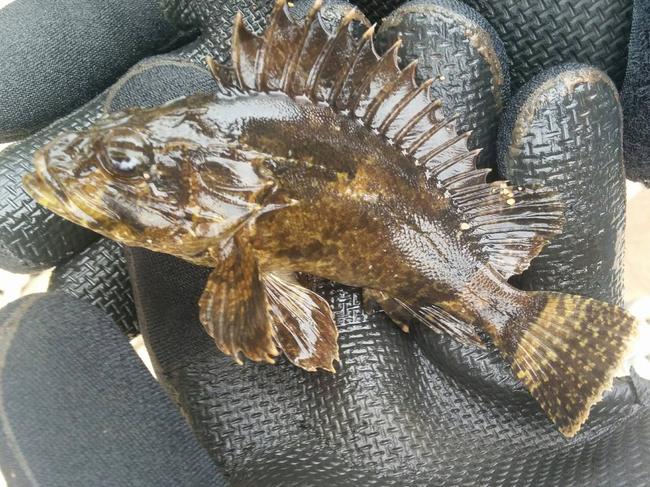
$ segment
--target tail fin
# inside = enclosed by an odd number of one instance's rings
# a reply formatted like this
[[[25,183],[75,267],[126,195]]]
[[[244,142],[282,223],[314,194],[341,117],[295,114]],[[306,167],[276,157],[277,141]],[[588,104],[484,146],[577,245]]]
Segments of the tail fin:
[[[566,437],[574,436],[588,417],[591,406],[600,400],[603,393],[611,387],[615,372],[621,367],[630,343],[637,330],[636,320],[619,307],[584,297],[546,292],[530,292],[532,305],[518,323],[512,321],[497,341],[503,353],[510,362],[517,377],[539,403],[544,411]]]

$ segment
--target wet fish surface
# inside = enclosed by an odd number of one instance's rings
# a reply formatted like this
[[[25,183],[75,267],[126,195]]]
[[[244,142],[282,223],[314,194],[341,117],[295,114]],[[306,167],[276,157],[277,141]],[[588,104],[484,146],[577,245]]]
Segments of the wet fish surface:
[[[232,67],[209,62],[219,93],[183,98],[153,109],[134,109],[107,116],[83,132],[61,135],[36,154],[36,172],[24,178],[24,186],[36,201],[65,218],[125,244],[167,253],[213,269],[199,304],[201,322],[220,350],[240,361],[243,357],[272,363],[280,352],[303,370],[333,370],[338,357],[337,330],[329,304],[295,278],[301,272],[364,289],[364,300],[375,301],[403,330],[416,321],[467,344],[481,346],[486,335],[511,365],[514,373],[564,435],[574,436],[611,382],[637,326],[634,319],[619,307],[587,298],[550,292],[525,292],[509,285],[508,277],[523,272],[549,241],[563,230],[563,206],[550,189],[513,187],[502,181],[486,182],[489,170],[476,168],[477,151],[467,150],[467,134],[458,134],[453,121],[443,119],[440,103],[429,99],[430,82],[415,83],[415,62],[402,70],[398,66],[399,41],[381,57],[374,52],[372,27],[359,36],[351,26],[363,17],[352,9],[334,33],[323,28],[318,1],[302,23],[293,21],[285,0],[278,0],[262,37],[247,32],[240,15],[236,16],[232,44]]]

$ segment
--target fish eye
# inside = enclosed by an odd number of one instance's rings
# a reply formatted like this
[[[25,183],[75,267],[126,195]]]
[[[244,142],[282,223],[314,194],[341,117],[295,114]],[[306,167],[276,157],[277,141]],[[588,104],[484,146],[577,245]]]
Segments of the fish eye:
[[[150,147],[147,141],[143,136],[131,129],[127,128],[112,129],[102,140],[103,146],[100,152],[100,162],[106,171],[114,175],[121,177],[130,178],[140,176],[150,161]]]

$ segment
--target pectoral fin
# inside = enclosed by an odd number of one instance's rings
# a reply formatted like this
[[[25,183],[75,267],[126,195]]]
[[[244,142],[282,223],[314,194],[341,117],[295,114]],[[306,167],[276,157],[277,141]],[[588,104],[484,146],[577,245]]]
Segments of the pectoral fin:
[[[298,283],[292,275],[272,272],[264,274],[263,281],[265,286],[271,322],[273,327],[276,342],[290,361],[297,366],[309,371],[315,371],[320,368],[335,373],[333,362],[339,360],[337,339],[338,332],[330,306],[323,298]]]
[[[240,353],[254,361],[272,363],[281,350],[293,364],[309,371],[322,369],[334,372],[333,362],[339,360],[337,339],[338,332],[329,304],[321,297],[297,283],[292,275],[272,272],[262,273],[259,269],[253,248],[235,237],[220,253],[219,263],[210,275],[199,304],[201,322],[220,350],[242,364]]]
[[[260,276],[254,252],[249,246],[240,244],[235,237],[222,252],[223,257],[210,275],[205,289],[199,303],[200,311],[200,320],[208,334],[213,338],[218,348],[224,353],[233,357],[238,363],[242,362],[240,353],[254,361],[274,362],[273,358],[279,354],[273,339],[273,329],[267,309],[265,288]]]

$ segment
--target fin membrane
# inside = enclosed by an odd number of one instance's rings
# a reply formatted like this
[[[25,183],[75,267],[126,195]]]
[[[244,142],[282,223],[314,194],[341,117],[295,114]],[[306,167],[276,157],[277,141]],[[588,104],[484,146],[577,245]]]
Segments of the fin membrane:
[[[437,333],[445,333],[461,343],[485,347],[474,326],[456,318],[442,309],[434,305],[422,306],[412,305],[401,300],[389,296],[381,291],[364,289],[363,298],[377,303],[398,327],[405,332],[409,332],[409,322],[413,320],[418,321]]]
[[[574,436],[588,417],[591,406],[600,400],[602,394],[612,386],[613,377],[622,364],[629,345],[637,330],[636,320],[619,307],[591,299],[558,293],[530,292],[533,305],[528,311],[537,310],[532,316],[528,313],[520,322],[510,323],[504,336],[494,341],[511,364],[515,375],[524,385],[563,434],[568,437]]]
[[[564,207],[554,191],[546,188],[536,189],[510,186],[503,182],[496,182],[491,184],[481,184],[451,190],[454,202],[460,210],[469,233],[473,235],[480,245],[489,263],[506,279],[527,269],[532,261],[552,238],[562,232],[564,221]]]
[[[477,346],[483,348],[484,344],[473,325],[467,323],[453,316],[442,309],[434,305],[420,306],[415,306],[398,299],[392,299],[407,312],[411,314],[415,319],[437,333],[443,333],[450,336],[460,343]]]
[[[371,304],[376,304],[390,318],[393,323],[401,329],[404,333],[408,333],[410,330],[409,322],[413,319],[413,315],[409,312],[395,300],[381,291],[364,287],[362,295],[364,310],[369,314],[375,309],[371,309]]]
[[[338,332],[330,306],[322,297],[297,283],[293,275],[282,275],[278,273],[266,273],[263,278],[269,307],[269,313],[273,327],[275,341],[292,363],[308,371],[314,371],[320,368],[335,373],[334,362],[339,360],[338,343]]]
[[[242,364],[241,353],[253,361],[275,363],[274,357],[282,351],[292,363],[308,371],[323,369],[334,372],[334,362],[339,360],[338,343],[338,332],[330,306],[322,297],[297,283],[292,274],[260,273],[253,249],[234,236],[222,251],[222,257],[208,279],[207,284],[199,303],[201,323],[222,352],[233,357],[238,363]]]
[[[224,353],[233,357],[238,363],[242,363],[240,353],[254,361],[262,361],[274,363],[274,357],[279,354],[273,339],[273,330],[267,312],[265,289],[259,274],[257,262],[250,246],[238,243],[237,238],[233,238],[223,251],[223,257],[210,275],[199,303],[200,313],[200,320],[208,334],[213,338],[218,348]]]
[[[486,183],[486,176],[489,171],[475,168],[478,151],[467,150],[468,133],[458,134],[454,120],[443,118],[440,101],[431,101],[429,87],[433,81],[429,80],[419,85],[415,82],[416,62],[400,70],[398,52],[401,43],[399,39],[383,56],[377,55],[373,42],[374,27],[370,27],[358,40],[353,33],[352,22],[364,22],[364,16],[354,8],[343,18],[337,30],[330,33],[325,27],[320,14],[321,0],[316,1],[303,22],[299,23],[292,19],[286,0],[276,0],[266,30],[261,37],[247,31],[240,13],[235,19],[232,43],[232,67],[221,66],[208,59],[208,63],[224,97],[250,92],[280,91],[291,97],[304,97],[315,103],[326,103],[342,115],[354,117],[376,133],[402,149],[426,175],[429,184],[443,190],[450,197],[467,228],[481,247],[492,266],[506,278],[522,272],[553,236],[560,232],[563,224],[563,207],[552,191],[512,187],[503,182],[491,184]]]

